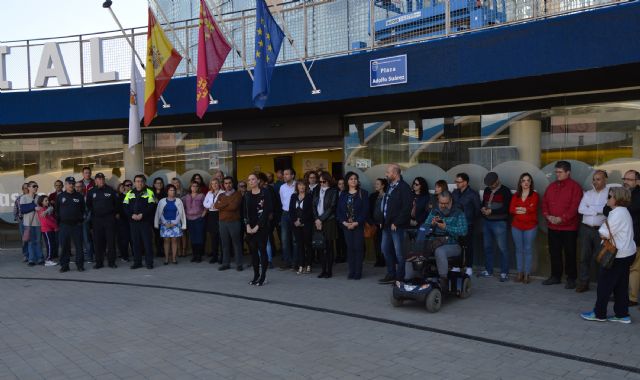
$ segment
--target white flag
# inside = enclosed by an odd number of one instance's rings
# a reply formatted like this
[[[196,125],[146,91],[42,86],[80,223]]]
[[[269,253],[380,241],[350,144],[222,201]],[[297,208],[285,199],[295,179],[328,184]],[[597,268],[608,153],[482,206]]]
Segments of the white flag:
[[[129,124],[129,148],[133,148],[137,144],[142,142],[140,123],[144,113],[144,107],[139,105],[144,104],[144,81],[136,66],[135,55],[132,54],[131,80],[130,87],[130,101]]]

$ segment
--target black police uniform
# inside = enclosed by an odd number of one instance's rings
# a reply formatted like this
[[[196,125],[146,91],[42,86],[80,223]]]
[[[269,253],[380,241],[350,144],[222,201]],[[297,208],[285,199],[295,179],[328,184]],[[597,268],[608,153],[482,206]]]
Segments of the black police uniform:
[[[152,191],[146,187],[140,191],[133,189],[127,192],[123,201],[124,206],[124,210],[130,225],[131,237],[133,245],[134,264],[130,268],[135,269],[142,266],[142,250],[144,246],[145,258],[145,263],[148,269],[153,268],[153,263],[154,259],[152,241],[153,228],[152,226],[155,213],[155,199]],[[143,214],[142,220],[132,220],[133,214]]]
[[[61,271],[68,271],[69,267],[71,248],[71,241],[73,240],[75,251],[75,262],[79,271],[84,271],[83,235],[82,224],[84,219],[85,205],[84,196],[80,192],[74,191],[71,193],[65,191],[58,196],[55,206],[55,212],[59,228],[59,243],[62,250],[60,258]]]
[[[101,187],[94,187],[88,192],[86,201],[88,209],[90,213],[93,226],[93,240],[95,252],[95,263],[94,268],[98,269],[104,266],[105,247],[106,248],[108,267],[116,267],[115,234],[115,216],[117,207],[116,205],[117,197],[115,192],[108,184]]]

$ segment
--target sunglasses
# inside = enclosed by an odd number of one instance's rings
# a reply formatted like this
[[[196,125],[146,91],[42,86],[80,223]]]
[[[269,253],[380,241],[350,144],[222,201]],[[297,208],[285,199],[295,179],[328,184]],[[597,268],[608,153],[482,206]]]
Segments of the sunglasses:
[[[418,186],[421,184],[419,183],[413,183],[413,186]]]
[[[322,180],[320,181],[318,182],[320,183],[327,183],[327,181]]]
[[[32,185],[31,188],[37,188],[40,186],[36,185]]]
[[[608,196],[608,199],[614,198],[613,197],[610,193]]]
[[[131,184],[125,184],[122,186],[126,187],[130,187],[133,185]]]

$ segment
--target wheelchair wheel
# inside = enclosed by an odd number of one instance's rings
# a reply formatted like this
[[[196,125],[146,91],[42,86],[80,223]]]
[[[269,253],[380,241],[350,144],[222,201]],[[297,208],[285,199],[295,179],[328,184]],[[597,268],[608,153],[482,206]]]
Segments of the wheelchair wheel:
[[[471,294],[471,279],[467,277],[463,280],[462,287],[459,294],[459,298],[463,299],[468,298]]]
[[[428,312],[433,313],[438,312],[441,306],[442,302],[442,295],[440,290],[436,288],[435,288],[426,296],[425,306]]]
[[[403,299],[396,298],[392,293],[390,297],[390,301],[391,305],[395,307],[399,307],[403,305]]]

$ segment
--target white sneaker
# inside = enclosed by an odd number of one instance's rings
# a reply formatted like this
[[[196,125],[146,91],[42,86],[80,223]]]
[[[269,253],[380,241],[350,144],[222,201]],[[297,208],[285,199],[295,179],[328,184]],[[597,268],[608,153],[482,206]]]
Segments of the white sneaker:
[[[468,267],[466,269],[466,275],[470,277],[472,276],[473,272],[472,268]]]
[[[45,261],[45,266],[54,266],[58,265],[58,263],[54,261],[50,260],[46,260],[48,261]]]

